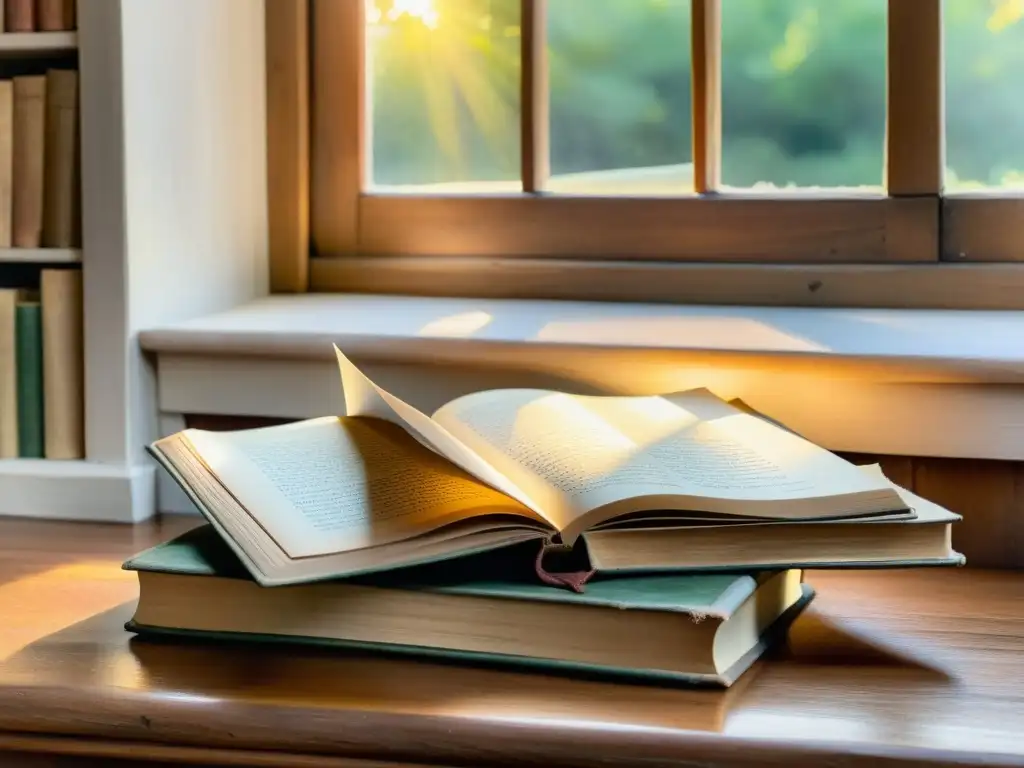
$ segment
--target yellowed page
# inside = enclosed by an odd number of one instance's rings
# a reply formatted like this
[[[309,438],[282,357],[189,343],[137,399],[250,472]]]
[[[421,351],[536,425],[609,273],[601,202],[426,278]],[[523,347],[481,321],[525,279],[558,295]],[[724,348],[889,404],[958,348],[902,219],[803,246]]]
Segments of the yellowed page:
[[[292,559],[364,549],[406,539],[470,517],[491,514],[514,514],[539,521],[539,517],[515,501],[482,484],[410,438],[400,427],[376,420],[327,417],[274,428],[224,433],[187,430],[184,434],[198,456]]]
[[[533,497],[504,473],[461,441],[433,419],[380,387],[370,379],[335,346],[344,393],[347,416],[367,416],[385,420],[403,427],[420,442],[480,480],[523,504],[548,519],[542,501]]]
[[[466,395],[440,408],[432,417],[451,434],[546,504],[547,516],[569,541],[590,525],[620,514],[644,510],[700,510],[708,512],[794,519],[825,516],[820,506],[799,503],[824,497],[852,495],[850,505],[865,505],[865,511],[901,504],[897,494],[883,478],[873,478],[846,461],[788,431],[736,409],[704,390],[657,397],[586,397],[539,390],[497,390]]]

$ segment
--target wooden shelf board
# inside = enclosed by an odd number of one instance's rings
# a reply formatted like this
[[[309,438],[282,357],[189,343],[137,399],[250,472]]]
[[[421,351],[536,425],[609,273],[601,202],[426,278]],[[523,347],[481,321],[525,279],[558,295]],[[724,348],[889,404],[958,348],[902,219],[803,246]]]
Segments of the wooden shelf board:
[[[0,33],[0,56],[19,53],[45,53],[71,51],[78,49],[78,35],[76,31],[63,31],[61,32],[14,32]]]
[[[38,263],[42,264],[63,263],[77,263],[81,261],[81,250],[69,248],[0,248],[0,263]]]

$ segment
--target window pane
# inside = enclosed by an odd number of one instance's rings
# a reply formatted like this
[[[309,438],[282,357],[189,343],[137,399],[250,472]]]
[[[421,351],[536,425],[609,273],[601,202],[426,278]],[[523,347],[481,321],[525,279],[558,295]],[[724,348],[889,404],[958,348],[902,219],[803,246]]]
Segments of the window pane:
[[[367,0],[367,62],[371,133],[370,184],[375,187],[398,187],[400,191],[469,191],[520,190],[519,155],[520,19],[519,0]]]
[[[736,187],[882,187],[885,129],[887,0],[724,0],[723,5],[723,183]]]
[[[945,0],[945,25],[947,162],[946,187],[951,190],[985,187],[1024,187],[1024,3],[1019,0]]]
[[[677,194],[692,191],[690,56],[690,0],[548,0],[548,32],[550,79],[550,191],[601,194]]]

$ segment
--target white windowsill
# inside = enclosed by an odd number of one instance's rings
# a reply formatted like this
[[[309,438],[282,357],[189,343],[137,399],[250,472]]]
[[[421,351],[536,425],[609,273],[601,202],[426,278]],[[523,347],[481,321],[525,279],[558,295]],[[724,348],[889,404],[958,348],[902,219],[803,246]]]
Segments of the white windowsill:
[[[1024,459],[1024,312],[1006,312],[692,306],[312,294],[268,297],[223,313],[141,333],[141,345],[159,358],[162,411],[306,416],[337,403],[331,344],[336,344],[422,408],[431,408],[468,389],[499,386],[559,386],[585,392],[653,393],[706,385],[725,398],[737,396],[837,450],[918,455]]]

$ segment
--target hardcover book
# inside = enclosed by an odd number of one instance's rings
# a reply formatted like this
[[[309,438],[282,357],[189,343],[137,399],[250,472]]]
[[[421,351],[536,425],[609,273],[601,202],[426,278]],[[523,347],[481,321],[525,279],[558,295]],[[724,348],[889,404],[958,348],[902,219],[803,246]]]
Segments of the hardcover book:
[[[224,641],[310,644],[498,666],[729,686],[768,648],[780,638],[814,593],[796,570],[747,574],[664,575],[594,580],[583,595],[537,583],[525,559],[515,556],[515,548],[388,573],[337,581],[268,589],[260,587],[211,527],[204,526],[139,555],[124,566],[139,573],[140,598],[137,610],[127,629],[143,636],[192,637]]]

